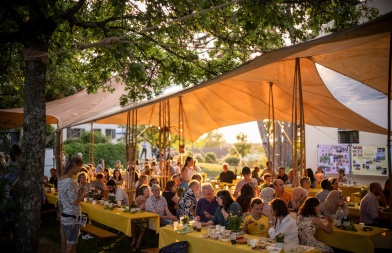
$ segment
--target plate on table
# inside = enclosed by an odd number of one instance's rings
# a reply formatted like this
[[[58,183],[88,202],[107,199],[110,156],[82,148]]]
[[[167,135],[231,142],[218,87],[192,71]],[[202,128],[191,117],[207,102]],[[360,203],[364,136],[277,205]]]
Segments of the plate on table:
[[[226,238],[220,237],[220,240],[223,242],[228,242],[232,240],[230,238]]]
[[[239,236],[241,237],[237,237],[236,242],[240,244],[246,244],[247,243],[247,239],[245,237]]]
[[[177,233],[184,234],[188,233],[193,232],[193,228],[191,227],[192,228],[183,229],[185,228],[177,230],[176,231]]]
[[[200,237],[205,238],[209,238],[209,235],[207,234],[202,234],[204,235],[200,235]]]
[[[310,251],[314,249],[314,247],[307,246],[301,245],[297,245],[296,249],[298,253],[299,252],[306,252]]]

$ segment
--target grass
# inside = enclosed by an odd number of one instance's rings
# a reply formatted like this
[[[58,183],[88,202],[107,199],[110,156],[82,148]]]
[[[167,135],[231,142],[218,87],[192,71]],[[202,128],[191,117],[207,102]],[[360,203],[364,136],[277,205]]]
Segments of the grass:
[[[223,170],[222,171],[222,166],[221,164],[203,163],[198,162],[197,165],[199,165],[201,168],[203,172],[207,173],[207,178],[214,178],[220,174]],[[229,170],[233,171],[234,173],[234,168],[233,166],[229,166]],[[238,175],[238,172],[237,173]]]
[[[207,178],[211,178],[214,177],[214,178],[219,175],[222,171],[222,165],[209,163],[199,163],[198,161],[197,165],[199,165],[203,172],[207,174]]]

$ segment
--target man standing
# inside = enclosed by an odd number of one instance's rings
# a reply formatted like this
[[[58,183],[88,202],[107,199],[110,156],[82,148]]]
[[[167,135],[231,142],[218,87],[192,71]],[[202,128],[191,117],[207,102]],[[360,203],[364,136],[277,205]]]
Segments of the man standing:
[[[168,206],[166,200],[163,196],[160,196],[160,186],[156,184],[154,184],[151,188],[153,195],[148,198],[145,204],[145,210],[160,215],[160,226],[164,226],[173,223],[173,221],[177,221],[177,218],[169,211]]]
[[[116,186],[116,184],[114,180],[109,180],[107,184],[106,184],[109,191],[109,195],[113,195],[116,197],[116,201],[121,201],[121,204],[125,206],[129,206],[129,199],[125,191],[121,188]]]
[[[254,196],[259,198],[260,194],[258,187],[258,184],[256,180],[257,179],[251,178],[251,172],[249,167],[244,167],[242,170],[242,174],[244,178],[245,179],[240,180],[237,185],[234,193],[234,197],[237,197],[241,190],[244,184],[250,184],[252,187],[254,191]]]
[[[196,220],[200,221],[201,222],[207,222],[212,219],[213,215],[214,215],[217,208],[219,206],[215,196],[214,195],[214,191],[212,185],[209,183],[206,183],[202,184],[202,192],[204,196],[205,197],[200,199],[197,203],[196,214]]]
[[[143,142],[141,143],[142,149],[141,156],[140,154],[140,159],[142,159],[143,153],[145,158],[143,159],[147,159],[147,144],[146,139],[143,139]]]
[[[236,179],[236,175],[234,174],[237,172],[233,173],[233,172],[229,170],[229,167],[227,163],[224,163],[222,164],[223,172],[221,172],[219,177],[221,182],[227,183],[231,183],[230,184]]]
[[[57,190],[57,182],[58,182],[56,169],[55,168],[51,168],[53,169],[50,169],[50,172],[51,176],[49,180],[49,183],[54,185]]]
[[[272,179],[275,179],[276,178],[276,174],[277,174],[275,170],[274,170],[272,166],[272,162],[271,161],[267,161],[266,166],[266,167],[262,172],[260,176],[261,177],[263,177],[264,174],[269,173],[271,174]]]
[[[287,206],[291,201],[292,197],[291,193],[287,192],[284,191],[284,184],[282,180],[280,179],[275,179],[273,185],[274,183],[275,193],[275,198],[279,198],[286,202]]]
[[[362,222],[366,224],[366,225],[375,226],[380,226],[380,222],[378,220],[382,219],[381,215],[378,208],[378,197],[381,193],[382,192],[382,188],[380,184],[376,182],[372,182],[370,185],[370,191],[362,200],[360,204],[360,222]]]
[[[285,172],[285,168],[281,166],[281,167],[278,168],[278,174],[277,179],[281,179],[284,183],[285,184],[286,184],[288,180],[288,176]]]

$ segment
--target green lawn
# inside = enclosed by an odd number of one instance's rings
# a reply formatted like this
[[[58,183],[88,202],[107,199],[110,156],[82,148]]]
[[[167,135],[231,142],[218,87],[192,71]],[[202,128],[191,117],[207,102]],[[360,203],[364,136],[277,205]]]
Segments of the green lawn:
[[[207,178],[210,178],[218,176],[222,171],[222,166],[221,164],[203,163],[199,163],[198,161],[197,166],[198,164],[201,168],[203,172],[207,173]],[[234,167],[232,166],[230,166],[229,169],[234,172]],[[238,171],[237,174],[238,176]]]

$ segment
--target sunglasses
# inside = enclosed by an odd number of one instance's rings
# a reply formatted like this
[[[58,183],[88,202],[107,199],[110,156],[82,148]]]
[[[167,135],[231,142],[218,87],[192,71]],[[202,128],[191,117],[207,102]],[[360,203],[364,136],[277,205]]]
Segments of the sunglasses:
[[[224,199],[224,197],[222,196],[217,196],[217,198]]]

